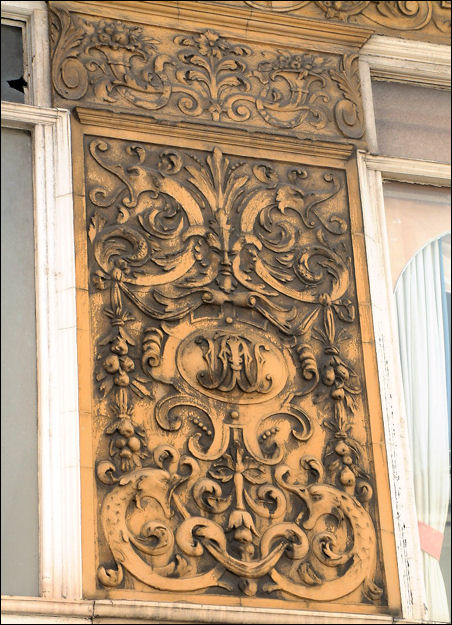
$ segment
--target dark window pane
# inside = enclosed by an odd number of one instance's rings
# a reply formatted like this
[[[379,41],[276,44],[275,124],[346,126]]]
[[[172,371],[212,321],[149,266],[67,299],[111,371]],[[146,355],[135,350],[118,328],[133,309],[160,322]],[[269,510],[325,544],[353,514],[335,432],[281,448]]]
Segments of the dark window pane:
[[[1,26],[1,100],[24,103],[24,64],[23,57],[22,28],[3,24]]]

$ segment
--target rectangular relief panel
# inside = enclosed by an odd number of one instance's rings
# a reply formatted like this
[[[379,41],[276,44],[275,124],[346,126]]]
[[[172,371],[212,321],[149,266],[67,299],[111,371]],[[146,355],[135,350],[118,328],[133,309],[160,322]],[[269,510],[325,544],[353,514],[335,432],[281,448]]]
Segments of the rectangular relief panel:
[[[151,3],[103,2],[97,6],[92,2],[51,2],[50,19],[54,105],[61,107],[84,106],[109,107],[148,116],[152,119],[170,124],[200,122],[221,127],[245,127],[248,131],[265,130],[272,137],[274,133],[314,139],[332,138],[338,141],[354,141],[364,146],[364,120],[360,97],[357,50],[371,33],[350,27],[327,27],[305,29],[285,23],[279,29],[267,23],[267,32],[248,30],[247,11],[223,21],[222,13],[230,7],[214,7],[210,4],[190,2],[179,8],[179,3]],[[109,18],[122,13],[124,5],[128,9],[127,22]],[[193,9],[199,3],[202,9]],[[100,10],[103,16],[93,14]]]
[[[270,147],[264,134],[250,139],[245,131],[230,131],[226,140],[212,130],[179,127],[176,132],[134,116],[79,109],[73,124],[77,245],[82,465],[84,596],[107,597],[372,613],[398,613],[400,604],[393,529],[356,170],[351,146],[274,139]]]
[[[53,104],[75,109],[72,116],[78,300],[78,332],[82,468],[83,576],[85,596],[384,614],[400,614],[399,587],[357,175],[354,150],[364,144],[356,52],[370,34],[357,27],[289,18],[248,20],[243,9],[188,2],[116,2],[51,2]]]

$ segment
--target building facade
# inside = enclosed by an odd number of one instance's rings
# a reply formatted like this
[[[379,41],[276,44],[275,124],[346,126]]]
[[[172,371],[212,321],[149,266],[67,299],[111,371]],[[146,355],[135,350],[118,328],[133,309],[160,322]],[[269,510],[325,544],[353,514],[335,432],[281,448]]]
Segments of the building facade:
[[[7,346],[2,353],[6,395],[4,461],[2,605],[4,622],[366,622],[448,622],[450,398],[448,383],[447,297],[450,312],[450,2],[116,2],[71,2],[2,2],[2,39],[5,43],[5,75],[2,68],[2,130],[5,206],[5,313]]]

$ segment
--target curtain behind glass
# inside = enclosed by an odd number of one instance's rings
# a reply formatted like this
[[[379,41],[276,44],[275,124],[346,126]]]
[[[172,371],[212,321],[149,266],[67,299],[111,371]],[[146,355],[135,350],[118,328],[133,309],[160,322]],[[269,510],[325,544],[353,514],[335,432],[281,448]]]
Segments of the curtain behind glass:
[[[439,563],[438,547],[446,524],[449,496],[449,469],[448,418],[444,329],[440,255],[440,245],[437,239],[419,251],[405,269],[396,287],[396,297],[401,363],[405,401],[412,454],[416,505],[423,551],[424,575],[430,619],[446,622],[450,622],[445,586]]]

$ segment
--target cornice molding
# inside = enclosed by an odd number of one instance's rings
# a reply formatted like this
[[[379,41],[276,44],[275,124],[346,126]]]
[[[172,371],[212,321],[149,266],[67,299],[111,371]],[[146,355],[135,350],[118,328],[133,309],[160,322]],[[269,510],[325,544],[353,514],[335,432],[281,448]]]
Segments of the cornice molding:
[[[162,2],[160,1],[144,2],[133,0],[107,0],[103,2],[95,2],[84,0],[63,2],[67,10],[106,17],[126,19],[144,24],[154,24],[156,18],[164,18],[171,27],[187,28],[187,24],[202,23],[221,30],[229,29],[245,31],[247,40],[251,42],[260,42],[267,35],[273,40],[281,39],[281,43],[300,46],[319,45],[328,45],[329,49],[337,49],[344,47],[360,49],[373,33],[371,28],[347,24],[333,23],[323,20],[313,20],[287,14],[258,12],[246,6],[221,4],[221,10],[211,2],[193,1],[186,0]]]
[[[351,157],[355,149],[353,145],[326,141],[278,136],[263,132],[251,132],[238,128],[222,127],[215,125],[210,128],[193,122],[186,122],[182,125],[178,122],[158,122],[148,117],[122,113],[115,113],[110,110],[79,107],[75,107],[75,114],[81,124],[107,129],[113,127],[118,130],[150,133],[156,136],[166,136],[170,135],[175,138],[184,138],[190,140],[197,140],[220,145],[251,147],[255,150],[268,149],[270,140],[272,148],[275,152],[292,154],[297,151],[305,156],[322,157],[344,161]]]

